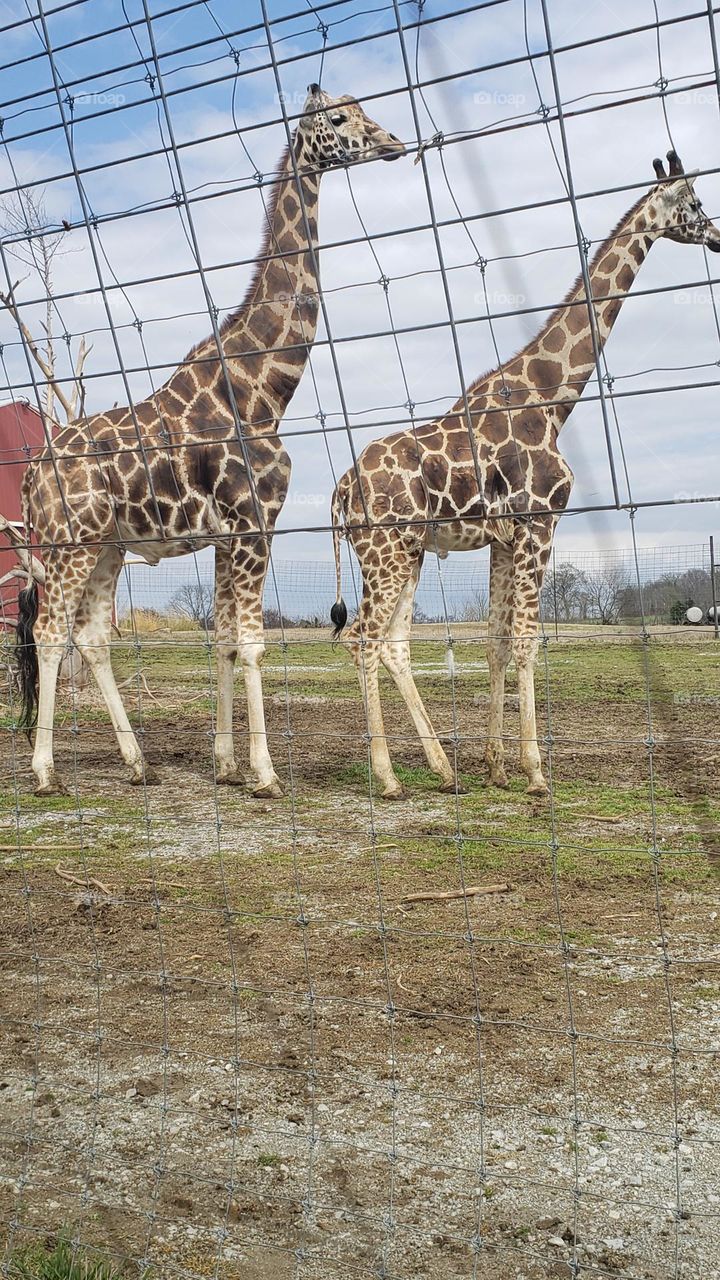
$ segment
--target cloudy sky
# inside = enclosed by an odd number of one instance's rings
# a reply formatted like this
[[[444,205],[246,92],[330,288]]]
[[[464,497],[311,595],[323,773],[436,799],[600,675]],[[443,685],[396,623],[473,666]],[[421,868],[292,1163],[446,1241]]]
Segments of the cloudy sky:
[[[443,131],[449,145],[425,153],[430,196],[440,224],[440,247],[459,343],[460,369],[455,355],[423,167],[406,160],[327,174],[321,188],[322,281],[336,357],[357,450],[404,416],[408,392],[421,422],[447,409],[468,381],[511,355],[539,329],[579,272],[579,257],[557,124],[545,125],[537,107],[556,104],[548,57],[528,57],[547,48],[541,0],[510,0],[473,6],[460,0],[426,0],[418,30],[416,3],[398,4],[412,75],[429,84],[413,94],[422,138]],[[150,44],[142,0],[76,0],[46,17],[87,204],[99,223],[93,238],[132,395],[144,398],[210,325],[179,209],[162,208],[178,185],[165,157],[152,153],[167,140],[167,121],[152,98]],[[720,122],[707,15],[688,20],[683,0],[626,0],[621,4],[547,0],[582,232],[601,241],[652,178],[652,160],[674,142],[687,168],[701,168],[698,189],[709,215],[720,218]],[[264,208],[252,174],[272,172],[286,137],[259,2],[148,0],[185,181],[212,297],[222,312],[241,301],[262,232]],[[697,248],[662,241],[653,248],[605,348],[633,499],[640,502],[720,491],[720,335],[710,282],[718,276],[717,260]],[[98,410],[126,399],[63,130],[40,25],[21,22],[18,5],[4,0],[1,180],[5,201],[17,182],[44,190],[49,225],[71,222],[55,271],[59,331],[91,335],[86,405]],[[341,0],[312,7],[307,0],[267,0],[286,109],[296,113],[310,81],[320,78],[327,92],[356,94],[373,117],[414,146],[417,138],[392,0]],[[329,494],[351,457],[327,335],[321,327],[312,360],[284,422],[295,469],[275,558],[331,558],[329,534],[298,531],[327,525]],[[565,428],[562,443],[576,477],[572,506],[612,504],[610,469],[597,388],[591,384]],[[700,542],[717,529],[715,503],[641,510],[636,520],[643,545]],[[558,546],[583,549],[630,544],[627,513],[570,514],[560,525]],[[10,318],[0,316],[8,397],[34,394]],[[20,299],[38,297],[30,278],[20,287]],[[476,257],[488,259],[485,292]],[[323,68],[320,17],[328,29]],[[319,409],[332,431],[317,434]],[[29,305],[25,318],[36,329],[38,311]],[[377,281],[381,273],[391,281],[387,298]],[[618,438],[614,438],[616,468],[623,477]],[[666,83],[665,116],[657,82]]]

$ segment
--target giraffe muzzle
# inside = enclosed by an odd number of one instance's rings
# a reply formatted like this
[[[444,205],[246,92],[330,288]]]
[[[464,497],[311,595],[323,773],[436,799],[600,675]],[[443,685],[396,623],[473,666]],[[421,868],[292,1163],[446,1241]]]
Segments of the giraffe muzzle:
[[[387,161],[393,161],[398,159],[406,154],[406,148],[404,144],[393,135],[388,135],[388,142],[380,145],[376,150],[378,157]]]

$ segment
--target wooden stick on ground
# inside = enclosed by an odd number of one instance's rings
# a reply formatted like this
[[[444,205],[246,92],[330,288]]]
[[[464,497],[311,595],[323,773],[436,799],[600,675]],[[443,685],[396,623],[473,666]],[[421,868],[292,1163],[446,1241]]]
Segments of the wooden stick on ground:
[[[76,876],[64,870],[57,864],[54,869],[56,874],[65,881],[84,887],[93,886],[106,896],[112,896],[111,890],[102,882],[95,878],[91,877],[84,879]]]
[[[489,885],[467,886],[464,890],[444,891],[424,891],[405,895],[401,901],[404,903],[428,901],[447,901],[472,896],[486,895],[509,892],[511,887],[507,882]]]
[[[79,843],[70,844],[54,843],[53,845],[25,844],[21,841],[13,844],[0,844],[0,852],[21,852],[25,853],[66,851],[70,852],[79,851],[83,848]]]
[[[162,701],[149,689],[144,673],[140,672],[139,677],[140,681],[147,696],[158,704]],[[139,673],[135,673],[118,684],[118,689],[122,689],[137,681]]]

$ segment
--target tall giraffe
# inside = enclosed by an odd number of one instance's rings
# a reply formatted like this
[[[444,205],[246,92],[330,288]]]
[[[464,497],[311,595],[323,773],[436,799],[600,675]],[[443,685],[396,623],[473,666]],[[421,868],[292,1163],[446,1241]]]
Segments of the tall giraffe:
[[[152,562],[215,545],[215,630],[217,665],[216,778],[221,783],[244,783],[235,761],[232,731],[233,673],[238,651],[243,666],[248,712],[251,790],[257,797],[283,794],[267,746],[260,666],[264,651],[262,601],[271,537],[288,489],[291,464],[277,429],[302,376],[316,332],[319,306],[317,266],[317,212],[321,172],[372,158],[394,159],[405,152],[401,142],[370,119],[353,97],[332,98],[312,84],[297,130],[281,161],[268,210],[266,233],[244,301],[221,325],[222,362],[214,335],[197,345],[158,391],[130,409],[114,409],[77,422],[59,432],[50,448],[28,466],[22,485],[24,521],[44,550],[46,581],[39,614],[35,582],[21,594],[18,659],[25,725],[37,724],[33,761],[37,795],[63,789],[53,761],[53,727],[58,667],[69,638],[81,649],[102,691],[132,783],[157,781],[144,759],[116,685],[110,659],[111,612],[126,547]]]
[[[538,642],[540,590],[557,520],[569,501],[573,475],[558,446],[558,435],[596,366],[594,347],[603,348],[622,303],[651,247],[661,237],[720,251],[720,232],[704,214],[693,190],[695,175],[685,174],[676,152],[668,152],[669,175],[659,160],[653,161],[658,182],[638,200],[596,252],[589,267],[592,301],[588,301],[582,276],[536,338],[503,367],[480,378],[467,389],[471,430],[461,398],[448,414],[414,431],[402,431],[370,444],[337,484],[331,506],[338,589],[331,616],[338,637],[348,617],[342,598],[339,537],[345,532],[358,558],[363,577],[362,603],[345,640],[356,664],[365,699],[373,770],[384,798],[399,798],[404,793],[392,767],[383,722],[378,680],[379,662],[387,668],[405,701],[431,767],[447,792],[459,789],[455,773],[437,737],[412,676],[409,640],[414,597],[425,550],[446,553],[491,545],[489,642],[490,704],[486,757],[492,783],[508,786],[504,763],[503,712],[506,669],[512,654],[516,663],[519,693],[521,764],[533,795],[546,792],[537,739],[533,672]]]

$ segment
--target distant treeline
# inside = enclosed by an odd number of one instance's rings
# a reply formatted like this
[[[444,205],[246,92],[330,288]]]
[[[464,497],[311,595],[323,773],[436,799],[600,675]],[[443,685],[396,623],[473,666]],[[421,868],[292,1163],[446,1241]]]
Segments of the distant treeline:
[[[692,605],[699,606],[705,614],[712,603],[712,588],[710,570],[702,567],[688,569],[678,573],[666,573],[638,584],[636,577],[626,563],[609,563],[590,569],[582,569],[568,561],[548,570],[541,593],[543,618],[560,622],[595,622],[606,625],[643,617],[649,622],[682,622],[686,610]],[[487,619],[489,603],[487,593],[483,588],[468,600],[463,615],[463,620],[474,621]],[[417,620],[436,621],[422,614]]]

